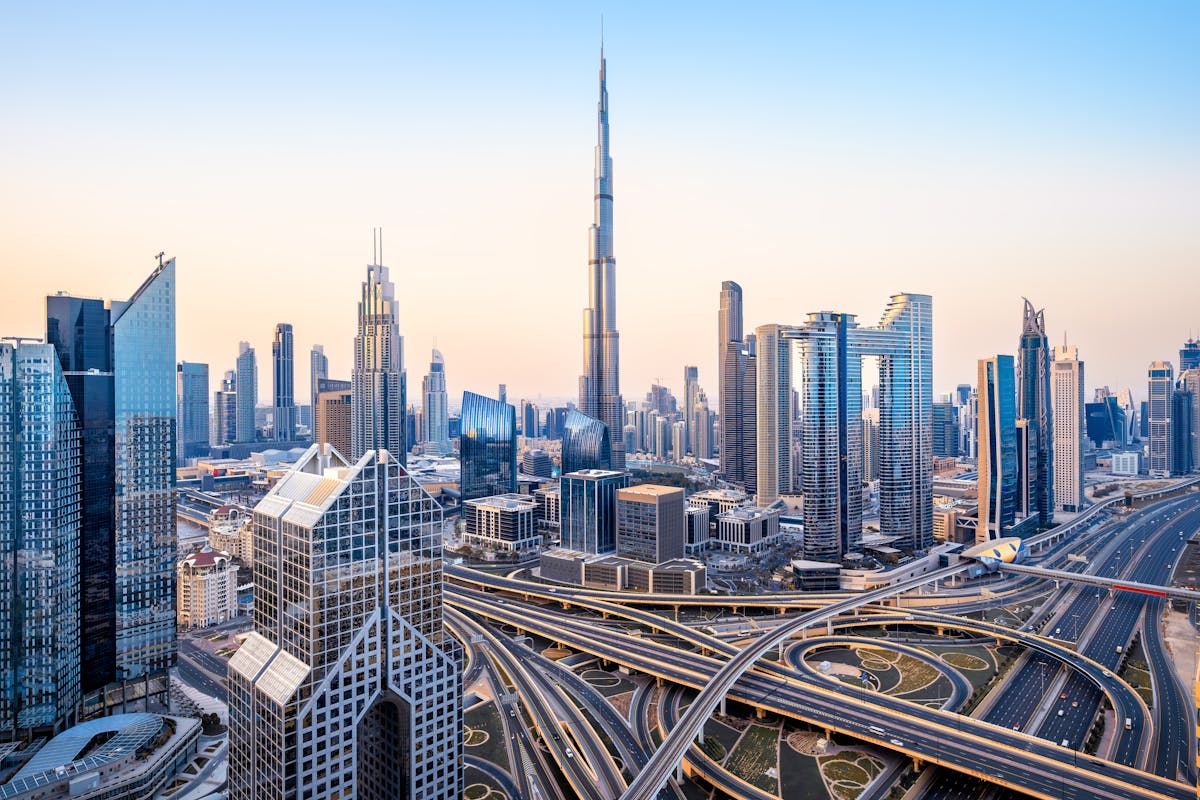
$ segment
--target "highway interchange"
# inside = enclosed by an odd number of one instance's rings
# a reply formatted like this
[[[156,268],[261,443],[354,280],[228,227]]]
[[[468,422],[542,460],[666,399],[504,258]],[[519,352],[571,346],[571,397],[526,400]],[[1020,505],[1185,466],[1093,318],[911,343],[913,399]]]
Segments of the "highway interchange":
[[[885,797],[904,760],[926,767],[908,798],[951,800],[1029,796],[1048,798],[1195,798],[1195,705],[1188,684],[1180,681],[1160,630],[1165,599],[1010,574],[961,583],[960,568],[947,568],[934,585],[920,589],[916,580],[900,599],[893,592],[690,597],[641,595],[547,585],[446,563],[446,624],[467,650],[464,692],[477,684],[490,686],[500,718],[510,770],[468,755],[468,764],[484,772],[511,797],[548,800],[627,798],[684,800],[684,775],[698,776],[725,796],[763,800],[769,796],[703,754],[694,736],[715,708],[768,713],[832,736],[850,737],[900,757],[862,797]],[[880,644],[928,662],[932,658],[914,646],[936,632],[1008,644],[1021,650],[1012,667],[971,716],[960,714],[969,687],[954,669],[945,673],[953,691],[939,709],[847,685],[812,668],[810,650],[876,641],[852,634],[862,626],[889,628]],[[1070,534],[1035,551],[1037,563],[1105,578],[1165,585],[1187,539],[1200,532],[1200,491],[1150,502],[1122,519],[1108,508],[1076,523]],[[577,672],[513,637],[514,630],[654,680],[639,682],[627,714],[619,712]],[[182,638],[178,678],[222,700],[225,660]],[[1154,684],[1151,709],[1119,675],[1134,641],[1139,641]],[[1020,629],[991,620],[990,610],[1022,603],[1038,606]],[[1099,716],[1106,724],[1094,756],[1081,752]],[[714,625],[713,615],[733,624]]]

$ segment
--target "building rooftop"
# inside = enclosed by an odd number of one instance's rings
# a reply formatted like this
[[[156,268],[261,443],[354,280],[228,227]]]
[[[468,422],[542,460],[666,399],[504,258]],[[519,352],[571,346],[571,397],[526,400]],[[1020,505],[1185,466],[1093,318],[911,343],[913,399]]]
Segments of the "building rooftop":
[[[752,521],[767,516],[779,514],[779,510],[775,508],[766,507],[744,506],[731,509],[723,513],[718,515],[717,520],[730,519],[746,521]]]
[[[536,501],[532,496],[508,493],[480,498],[466,501],[465,505],[503,510],[511,510],[532,509],[536,507]]]
[[[561,477],[568,478],[579,478],[598,479],[614,477],[619,477],[626,474],[620,471],[593,469],[584,469],[565,474]]]
[[[192,553],[179,563],[192,567],[196,567],[215,566],[220,560],[229,561],[231,558],[230,554],[206,546]]]
[[[618,497],[624,497],[630,495],[642,495],[646,497],[658,497],[676,494],[683,495],[683,488],[653,484],[640,484],[619,490]]]

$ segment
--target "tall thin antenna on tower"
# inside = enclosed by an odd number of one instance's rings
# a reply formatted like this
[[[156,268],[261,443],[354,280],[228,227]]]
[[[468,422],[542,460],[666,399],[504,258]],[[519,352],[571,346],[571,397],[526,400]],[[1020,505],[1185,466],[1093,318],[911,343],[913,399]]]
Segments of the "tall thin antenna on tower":
[[[382,247],[383,249],[382,240],[382,227],[379,227],[379,249],[378,262],[376,263],[382,264]]]
[[[372,264],[378,264],[377,249],[377,229],[373,227],[372,231],[373,241],[372,245],[373,249],[372,254]]]

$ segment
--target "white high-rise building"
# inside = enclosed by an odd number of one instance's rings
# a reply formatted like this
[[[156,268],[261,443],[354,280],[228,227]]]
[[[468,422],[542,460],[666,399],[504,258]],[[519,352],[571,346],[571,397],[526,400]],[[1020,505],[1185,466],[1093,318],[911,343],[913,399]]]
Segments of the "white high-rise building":
[[[1169,477],[1172,472],[1172,447],[1173,441],[1172,418],[1172,407],[1174,384],[1173,366],[1170,362],[1156,361],[1151,364],[1148,371],[1148,425],[1149,435],[1147,468],[1150,477]]]
[[[269,800],[409,798],[457,800],[462,797],[463,726],[461,700],[461,650],[443,626],[441,508],[388,452],[371,450],[349,463],[327,445],[314,445],[254,509],[255,589],[254,630],[229,662],[229,795],[232,800]]]
[[[1077,346],[1054,346],[1050,368],[1050,392],[1052,416],[1054,479],[1053,495],[1056,510],[1072,512],[1081,510],[1084,498],[1083,465],[1083,443],[1085,439],[1084,392],[1084,363],[1079,360]]]

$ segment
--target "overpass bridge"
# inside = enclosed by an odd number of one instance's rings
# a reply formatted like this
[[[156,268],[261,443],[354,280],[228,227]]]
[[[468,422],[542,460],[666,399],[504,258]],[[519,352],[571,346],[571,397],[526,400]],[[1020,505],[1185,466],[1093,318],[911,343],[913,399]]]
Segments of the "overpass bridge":
[[[1108,589],[1110,592],[1121,591],[1166,598],[1179,599],[1191,602],[1200,601],[1200,591],[1102,577],[1086,573],[1079,573],[1015,564],[1005,563],[998,566],[999,571],[1035,577],[1054,581],[1057,586],[1060,581],[1065,581]]]

